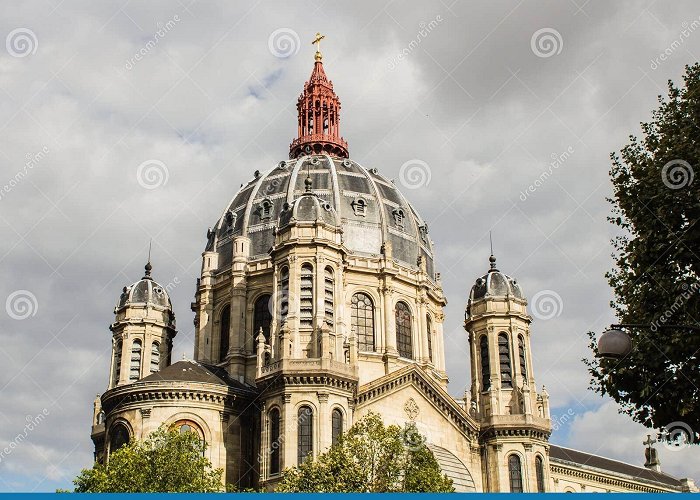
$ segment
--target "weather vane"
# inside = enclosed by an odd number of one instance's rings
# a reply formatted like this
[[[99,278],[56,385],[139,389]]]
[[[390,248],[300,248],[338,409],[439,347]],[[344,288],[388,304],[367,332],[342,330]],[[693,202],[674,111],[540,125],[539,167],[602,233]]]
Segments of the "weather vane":
[[[322,59],[322,55],[320,51],[320,43],[325,37],[325,35],[321,35],[321,34],[317,32],[313,41],[311,45],[316,44],[317,47],[315,57],[316,60],[319,61]]]

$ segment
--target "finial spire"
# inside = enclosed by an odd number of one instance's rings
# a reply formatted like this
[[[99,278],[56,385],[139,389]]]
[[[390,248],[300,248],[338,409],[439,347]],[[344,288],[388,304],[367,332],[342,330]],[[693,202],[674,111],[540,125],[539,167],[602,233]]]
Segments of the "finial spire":
[[[316,44],[316,45],[315,61],[321,62],[322,60],[322,55],[320,49],[320,44],[321,40],[325,38],[325,35],[322,35],[318,32],[317,32],[313,41],[311,45]]]
[[[493,248],[492,234],[490,230],[489,233],[490,245],[491,253],[489,258],[490,266],[489,272],[495,272],[499,270],[496,267],[496,257],[494,256],[493,249]]]
[[[143,278],[144,279],[152,279],[151,276],[152,266],[150,260],[151,262],[151,260],[152,238],[149,242],[148,260],[147,263],[144,268],[145,270],[145,274]]]

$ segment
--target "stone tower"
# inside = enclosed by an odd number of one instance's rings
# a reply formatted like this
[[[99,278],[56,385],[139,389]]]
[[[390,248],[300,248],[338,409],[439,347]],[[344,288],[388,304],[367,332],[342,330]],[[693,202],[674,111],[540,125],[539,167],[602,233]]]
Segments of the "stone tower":
[[[112,333],[112,356],[108,389],[134,382],[169,365],[172,348],[172,341],[176,334],[175,318],[169,296],[166,290],[152,279],[151,274],[152,267],[150,261],[146,264],[143,278],[130,286],[124,287],[115,311],[115,322],[109,326]]]
[[[521,287],[515,279],[500,272],[496,267],[496,258],[490,255],[490,270],[472,286],[465,317],[465,328],[469,335],[471,359],[471,411],[482,426],[480,438],[484,459],[482,465],[485,483],[490,491],[520,491],[529,492],[546,491],[549,483],[548,440],[551,430],[548,397],[545,390],[537,394],[530,347],[530,317],[527,312],[527,301]]]

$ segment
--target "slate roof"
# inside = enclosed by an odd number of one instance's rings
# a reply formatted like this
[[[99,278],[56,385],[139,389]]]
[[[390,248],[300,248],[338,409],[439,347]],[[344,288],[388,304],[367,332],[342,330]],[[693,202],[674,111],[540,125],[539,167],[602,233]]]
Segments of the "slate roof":
[[[322,218],[326,217],[334,223],[338,220],[343,230],[343,243],[350,252],[379,255],[382,243],[391,242],[393,258],[415,268],[419,256],[426,262],[428,276],[433,276],[433,251],[427,225],[399,190],[400,183],[386,178],[375,169],[366,169],[351,159],[334,158],[326,155],[307,155],[291,160],[283,161],[266,173],[256,172],[254,178],[242,186],[209,233],[206,250],[219,253],[219,267],[224,268],[231,265],[233,236],[242,235],[251,239],[251,259],[268,258],[268,252],[274,241],[274,228],[284,225],[280,219],[288,208],[306,192],[305,181],[310,178],[313,193],[322,203],[325,210],[314,209]],[[402,178],[404,183],[412,188],[413,174],[410,167]],[[366,208],[359,213],[355,208],[360,199]]]
[[[139,380],[138,383],[157,382],[194,382],[214,384],[232,387],[236,389],[251,392],[255,392],[254,388],[230,377],[225,369],[218,367],[197,362],[190,360],[181,360],[157,372],[151,374]]]
[[[550,462],[561,462],[590,467],[628,476],[639,479],[651,481],[674,487],[681,487],[681,480],[662,472],[658,472],[642,467],[622,462],[572,449],[551,445],[550,448]]]

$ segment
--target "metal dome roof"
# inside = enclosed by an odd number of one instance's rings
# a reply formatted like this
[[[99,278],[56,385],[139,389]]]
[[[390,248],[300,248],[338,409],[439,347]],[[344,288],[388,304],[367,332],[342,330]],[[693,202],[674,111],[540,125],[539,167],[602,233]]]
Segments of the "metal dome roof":
[[[393,259],[415,268],[420,256],[424,259],[428,276],[434,276],[432,243],[429,238],[427,225],[393,183],[373,169],[366,169],[352,160],[318,154],[301,156],[296,159],[281,162],[263,175],[258,170],[250,182],[241,186],[240,190],[226,208],[213,228],[209,230],[206,250],[219,252],[219,267],[230,266],[232,255],[232,240],[234,236],[245,236],[251,239],[251,260],[266,258],[274,242],[274,229],[284,226],[294,213],[303,220],[313,217],[341,227],[343,231],[343,245],[354,254],[379,255],[383,244],[390,241]],[[310,194],[306,190],[306,181],[310,179]]]
[[[509,296],[524,300],[525,295],[519,283],[513,278],[499,271],[496,267],[496,259],[492,254],[489,259],[491,267],[485,275],[477,279],[470,293],[470,301],[478,300],[487,297],[502,297]]]
[[[130,286],[125,286],[120,297],[115,310],[118,310],[129,305],[139,304],[140,305],[150,305],[172,310],[172,306],[171,301],[166,289],[153,280],[150,275],[152,267],[149,261],[145,267],[146,272],[143,278]]]

